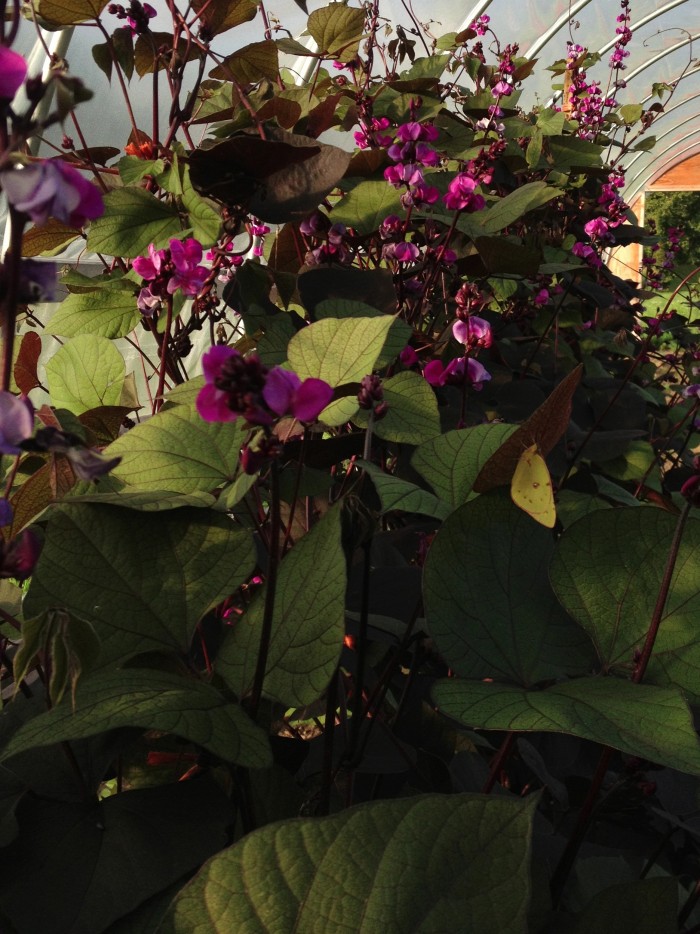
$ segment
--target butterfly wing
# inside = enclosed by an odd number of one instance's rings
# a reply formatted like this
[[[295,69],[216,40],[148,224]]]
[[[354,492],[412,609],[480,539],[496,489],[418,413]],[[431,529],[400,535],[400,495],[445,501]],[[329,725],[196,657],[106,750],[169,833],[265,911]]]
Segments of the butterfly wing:
[[[539,453],[537,443],[523,451],[516,466],[511,485],[511,497],[515,505],[524,511],[540,524],[553,529],[556,521],[556,512],[551,479],[545,460]]]

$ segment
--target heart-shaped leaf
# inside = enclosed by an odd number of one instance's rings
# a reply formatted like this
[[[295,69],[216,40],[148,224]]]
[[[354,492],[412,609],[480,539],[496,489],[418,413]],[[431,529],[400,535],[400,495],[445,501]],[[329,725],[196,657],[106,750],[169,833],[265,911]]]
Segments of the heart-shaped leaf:
[[[440,680],[433,688],[433,697],[441,712],[470,728],[496,730],[561,732],[610,746],[627,753],[695,775],[700,774],[700,743],[694,729],[688,705],[679,690],[636,684],[613,677],[588,677],[560,683],[541,691],[527,691],[512,685],[468,681],[457,678]]]
[[[232,930],[271,931],[351,931],[355,934],[375,934],[379,930],[412,931],[433,934],[463,930],[467,918],[469,929],[485,934],[525,934],[528,927],[530,829],[534,802],[470,795],[428,795],[393,801],[372,802],[320,820],[298,819],[274,824],[246,836],[239,844],[214,857],[177,896],[159,934],[227,934]],[[397,885],[396,867],[400,867],[401,885]],[[263,874],[254,867],[266,867]]]
[[[428,629],[451,668],[464,677],[505,679],[525,686],[569,672],[583,674],[589,669],[591,649],[588,639],[560,607],[546,576],[555,545],[551,533],[513,505],[506,496],[492,492],[463,505],[449,516],[431,545],[424,571],[424,600]]]
[[[155,514],[88,504],[61,507],[48,524],[45,543],[25,604],[25,615],[37,615],[48,606],[63,606],[93,624],[102,643],[101,666],[113,665],[138,653],[151,650],[183,652],[188,649],[195,626],[204,613],[234,591],[253,569],[255,559],[254,544],[249,532],[236,528],[228,518],[197,508]]]

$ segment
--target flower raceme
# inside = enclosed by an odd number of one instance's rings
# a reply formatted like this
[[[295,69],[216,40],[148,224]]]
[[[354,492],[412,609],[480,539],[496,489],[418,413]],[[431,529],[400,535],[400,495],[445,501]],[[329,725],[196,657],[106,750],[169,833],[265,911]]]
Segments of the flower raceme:
[[[217,345],[204,354],[202,362],[206,384],[199,392],[196,403],[198,412],[203,419],[214,422],[234,421],[242,416],[250,425],[269,426],[278,418],[287,415],[304,422],[314,422],[331,400],[334,390],[323,380],[311,378],[302,381],[296,374],[281,367],[266,368],[255,354],[245,357],[232,347]]]
[[[42,226],[52,217],[72,227],[82,227],[88,221],[101,216],[105,208],[99,189],[80,174],[76,169],[59,159],[37,161],[27,164],[17,164],[0,172],[0,182],[9,202],[17,211],[27,215],[35,225]]]
[[[205,266],[200,265],[203,253],[202,246],[195,238],[189,238],[184,242],[174,238],[169,240],[169,248],[157,250],[153,244],[148,245],[148,257],[136,257],[133,262],[133,268],[140,277],[151,284],[141,289],[137,302],[139,310],[145,315],[150,316],[163,298],[173,294],[179,289],[187,296],[197,296],[210,272]]]

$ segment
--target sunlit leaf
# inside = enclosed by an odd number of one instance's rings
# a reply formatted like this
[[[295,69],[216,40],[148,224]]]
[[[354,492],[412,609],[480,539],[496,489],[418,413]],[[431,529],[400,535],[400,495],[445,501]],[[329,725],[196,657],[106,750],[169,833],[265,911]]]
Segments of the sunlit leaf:
[[[430,484],[437,495],[454,509],[474,497],[473,486],[481,468],[515,430],[515,426],[497,423],[450,431],[420,445],[414,453],[411,464]]]
[[[140,188],[124,188],[111,191],[104,198],[105,210],[102,216],[91,223],[88,235],[88,248],[96,252],[130,258],[146,254],[150,243],[154,243],[156,247],[166,246],[170,237],[178,237],[182,229],[178,213],[175,207],[159,200],[149,192]]]
[[[613,747],[626,753],[696,775],[700,774],[700,743],[694,729],[688,705],[678,690],[633,683],[612,677],[587,677],[560,683],[540,691],[526,691],[513,685],[468,681],[457,678],[440,680],[433,688],[433,697],[441,712],[472,728],[490,730],[562,732]]]
[[[205,422],[192,407],[182,405],[174,409],[164,411],[132,429],[114,442],[104,451],[107,457],[122,457],[121,463],[112,471],[112,476],[124,484],[127,491],[166,491],[183,494],[202,492],[207,493],[233,478],[237,470],[240,450],[244,436],[244,429],[237,423]]]
[[[105,338],[92,334],[83,334],[64,344],[46,364],[46,375],[53,405],[57,408],[65,408],[77,415],[90,409],[105,405],[119,405],[125,374],[124,360],[114,344]]]
[[[320,820],[300,819],[274,824],[248,835],[237,845],[214,857],[177,897],[161,929],[162,934],[224,934],[230,930],[331,932],[344,930],[356,934],[376,934],[378,930],[413,931],[434,934],[462,930],[468,918],[470,929],[485,934],[526,934],[530,882],[528,868],[533,798],[524,801],[466,795],[446,796],[431,795],[366,804]],[[401,884],[397,886],[396,869],[400,866]],[[264,874],[253,869],[264,865]]]
[[[141,318],[136,302],[136,285],[130,283],[132,289],[101,289],[86,293],[73,293],[66,297],[51,317],[46,328],[46,333],[69,337],[73,337],[83,334],[93,334],[110,339],[114,339],[125,336],[131,332]]]

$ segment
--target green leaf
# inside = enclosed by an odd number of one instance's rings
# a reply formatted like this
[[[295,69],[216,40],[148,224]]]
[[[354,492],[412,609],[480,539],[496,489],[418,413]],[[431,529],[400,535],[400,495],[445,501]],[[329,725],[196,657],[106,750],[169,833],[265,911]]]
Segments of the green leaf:
[[[118,794],[101,801],[29,800],[20,806],[21,836],[17,843],[3,851],[3,869],[0,893],[3,916],[9,916],[18,934],[72,934],[100,932],[153,895],[193,872],[202,862],[225,845],[234,809],[214,780],[200,776],[195,780]],[[135,934],[136,928],[130,926],[128,934]]]
[[[309,377],[321,378],[334,387],[347,383],[359,382],[364,376],[372,373],[380,357],[390,331],[403,333],[402,346],[406,344],[410,335],[410,328],[402,322],[390,316],[384,315],[380,317],[364,318],[335,319],[327,318],[313,323],[296,334],[288,344],[288,357],[290,365],[302,380]],[[328,425],[340,424],[352,418],[358,408],[356,396],[332,402],[321,414],[320,419]]]
[[[555,135],[560,135],[566,123],[567,118],[563,112],[555,110],[551,108],[546,108],[538,113],[536,124],[542,134],[546,136]]]
[[[563,194],[561,189],[555,188],[542,181],[534,181],[526,184],[500,199],[484,213],[478,216],[478,220],[485,234],[493,234],[512,224],[523,217],[526,213],[542,206]]]
[[[36,11],[39,17],[54,25],[66,26],[81,22],[98,17],[107,4],[107,0],[40,0],[36,4]]]
[[[308,31],[316,43],[320,52],[327,57],[336,58],[346,62],[353,58],[357,50],[357,46],[362,35],[365,21],[365,10],[333,3],[311,13],[307,25]]]
[[[385,181],[363,180],[348,192],[334,207],[331,215],[334,223],[338,222],[354,229],[359,236],[375,233],[386,217],[392,214],[399,215],[404,211],[400,199],[402,192],[394,188]]]
[[[373,433],[386,440],[416,445],[433,438],[440,433],[440,420],[435,393],[429,384],[420,374],[409,371],[405,371],[383,381],[384,399],[389,406],[385,416],[373,422]],[[356,424],[365,427],[368,423],[368,413],[360,409],[353,419]]]
[[[571,526],[561,538],[551,568],[552,585],[561,603],[591,636],[605,670],[631,671],[635,650],[641,650],[654,610],[678,518],[657,508],[637,507],[598,511],[587,516]],[[645,680],[656,684],[677,686],[700,699],[700,644],[697,638],[697,622],[700,612],[700,521],[691,519],[686,524],[667,601]]]
[[[386,312],[370,306],[364,302],[345,298],[329,298],[318,302],[313,311],[314,317],[318,320],[325,318],[374,317],[386,316]],[[406,332],[400,328],[391,328],[382,352],[377,362],[378,367],[392,363],[406,345]]]
[[[75,337],[82,334],[93,334],[110,339],[123,337],[130,333],[138,323],[141,317],[136,304],[135,285],[127,282],[128,289],[105,288],[86,293],[73,293],[66,297],[51,317],[45,332],[66,337]]]
[[[494,491],[462,506],[449,516],[431,545],[424,571],[424,599],[428,629],[451,668],[464,677],[501,679],[527,686],[566,673],[584,673],[590,666],[590,648],[584,633],[570,620],[557,601],[546,577],[554,547],[552,534],[512,504],[508,496]]]
[[[193,679],[186,679],[170,673],[139,668],[99,673],[81,679],[77,687],[75,709],[68,698],[48,711],[35,717],[20,727],[0,755],[0,762],[28,749],[94,736],[112,729],[131,727],[173,734],[198,745],[226,761],[252,768],[263,768],[271,764],[270,748],[265,733],[257,727],[239,705],[230,702],[211,686]]]
[[[65,344],[46,364],[46,374],[52,403],[55,408],[64,408],[76,415],[100,406],[119,405],[125,377],[125,365],[121,354],[109,340],[95,334],[81,334]]]
[[[264,78],[275,80],[278,74],[278,51],[276,43],[272,39],[251,43],[244,47],[239,49],[230,55],[210,72],[210,78],[230,81],[232,77],[241,85],[255,84]]]
[[[146,512],[156,512],[182,508],[186,506],[205,508],[214,506],[217,502],[214,496],[205,493],[179,494],[161,490],[145,491],[131,491],[127,488],[119,491],[82,493],[82,488],[94,490],[94,484],[88,481],[84,481],[75,485],[70,494],[70,503],[94,503],[106,505],[113,505]]]
[[[212,0],[195,0],[192,4],[193,9],[198,12],[202,9],[201,21],[205,26],[210,35],[215,36],[255,18],[258,8],[257,0]]]
[[[472,487],[482,467],[516,429],[516,425],[492,424],[450,431],[421,445],[414,453],[411,462],[413,467],[433,488],[437,496],[451,507],[455,508],[475,497]]]
[[[528,927],[530,829],[534,802],[466,795],[428,795],[393,801],[372,802],[323,819],[297,819],[274,824],[246,836],[239,844],[214,857],[177,896],[159,934],[224,934],[231,931],[347,932],[373,934],[381,930],[435,934],[466,929],[486,934],[525,934]]]
[[[192,229],[192,236],[199,241],[203,247],[209,247],[217,241],[221,228],[221,218],[219,213],[208,200],[202,197],[193,189],[189,177],[189,169],[187,169],[184,176],[183,183],[182,203],[188,214],[189,222]]]
[[[338,662],[344,634],[344,609],[346,582],[346,564],[341,542],[340,508],[330,509],[320,521],[296,543],[280,564],[275,595],[273,622],[263,692],[289,706],[302,706],[316,700],[326,688]],[[245,696],[251,689],[257,661],[266,595],[266,587],[256,595],[245,615],[229,633],[217,659],[216,670],[239,697]]]
[[[179,405],[175,408],[166,410],[132,429],[105,449],[105,454],[111,457],[120,456],[122,461],[112,472],[112,476],[126,485],[127,489],[142,491],[167,491],[173,493],[188,494],[202,492],[208,493],[232,479],[236,473],[244,431],[238,422],[220,423],[204,421],[192,406]]]
[[[636,123],[641,118],[643,111],[643,106],[640,104],[628,104],[620,107],[617,112],[625,125],[630,126]]]
[[[146,254],[149,244],[153,243],[158,248],[166,246],[169,239],[179,237],[183,231],[176,208],[158,199],[143,188],[124,188],[111,191],[104,197],[105,209],[103,216],[91,222],[88,234],[87,246],[90,250],[109,255],[130,258]]]
[[[549,142],[549,146],[554,166],[558,172],[565,172],[573,168],[597,168],[602,166],[601,147],[595,143],[570,135],[565,136],[551,136]]]
[[[512,685],[465,681],[458,678],[439,680],[433,688],[433,697],[441,712],[470,728],[491,730],[534,731],[565,733],[613,747],[623,752],[695,775],[700,774],[700,743],[694,730],[688,706],[679,690],[637,684],[611,677],[588,677],[561,683],[540,691],[527,691]]]
[[[44,547],[25,601],[25,615],[37,615],[48,606],[63,606],[93,624],[102,643],[101,666],[112,665],[141,652],[152,650],[183,653],[188,649],[197,622],[248,577],[256,560],[251,533],[235,527],[227,517],[197,509],[183,509],[161,513],[145,513],[102,505],[78,504],[59,507],[48,524]]]
[[[156,176],[165,170],[165,164],[163,159],[151,160],[146,160],[136,156],[126,155],[119,160],[118,165],[119,174],[124,186],[135,185],[148,175]]]
[[[365,461],[358,461],[357,466],[362,468],[368,475],[374,485],[381,502],[383,513],[395,510],[426,515],[442,520],[446,518],[450,511],[449,506],[427,491],[412,483],[386,473],[377,466]]]

